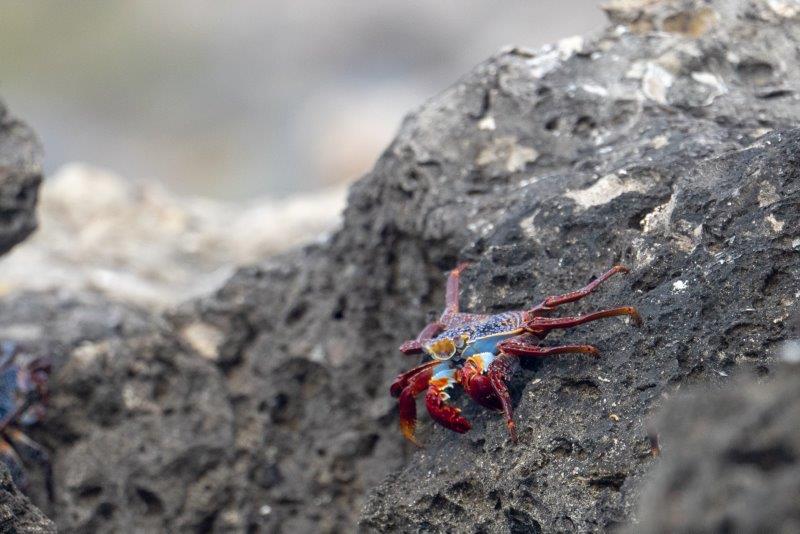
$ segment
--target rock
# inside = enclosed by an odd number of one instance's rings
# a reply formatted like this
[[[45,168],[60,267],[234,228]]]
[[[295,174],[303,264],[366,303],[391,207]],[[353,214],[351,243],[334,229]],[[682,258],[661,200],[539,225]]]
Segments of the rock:
[[[9,115],[4,105],[0,102],[0,254],[3,254],[28,236],[36,227],[35,207],[38,187],[41,180],[41,148],[34,134],[25,124]],[[8,470],[4,464],[0,464],[0,531],[5,532],[36,533],[48,533],[55,532],[55,527],[51,521],[15,486]]]
[[[639,33],[619,23],[595,39],[572,38],[535,52],[514,48],[496,55],[409,116],[371,173],[351,188],[342,228],[327,240],[238,271],[221,289],[147,321],[146,328],[64,348],[66,362],[53,380],[53,408],[37,436],[54,450],[57,504],[50,512],[65,531],[174,530],[289,532],[380,531],[442,532],[603,531],[631,519],[643,480],[653,465],[645,419],[678,389],[692,385],[727,385],[732,371],[769,377],[790,329],[786,319],[797,304],[796,281],[800,275],[800,132],[796,88],[800,73],[793,61],[800,23],[753,2],[654,2],[658,22],[684,10],[711,9],[714,24],[701,31]],[[419,434],[427,447],[419,452],[401,438],[388,386],[395,375],[418,362],[395,350],[442,307],[444,273],[461,259],[473,262],[464,275],[463,309],[494,312],[536,304],[542,297],[577,287],[617,262],[633,269],[566,313],[624,304],[637,305],[646,321],[639,331],[619,320],[601,321],[566,333],[564,339],[598,345],[601,359],[567,356],[527,362],[512,384],[520,444],[511,444],[501,417],[458,399],[474,429],[463,437],[430,424],[423,414]]]
[[[36,220],[35,209],[38,188],[41,181],[41,163],[42,153],[39,141],[27,125],[9,115],[4,105],[0,101],[0,254],[4,253],[23,240],[36,229]]]
[[[199,198],[179,198],[157,184],[148,182],[134,183],[107,171],[78,164],[64,167],[46,181],[41,192],[40,207],[41,229],[0,263],[0,286],[6,291],[69,289],[73,291],[100,291],[114,299],[156,309],[162,309],[215,290],[229,278],[237,265],[254,262],[314,239],[321,239],[337,226],[345,195],[342,187],[280,200],[261,198],[242,205]]]
[[[654,427],[659,431],[663,457],[644,489],[638,523],[630,528],[629,532],[795,532],[800,530],[800,476],[800,369],[795,365],[777,369],[774,378],[768,382],[742,377],[730,387],[695,391],[690,395],[670,402]]]
[[[44,514],[31,504],[30,500],[15,486],[8,470],[4,465],[0,465],[0,532],[7,533],[31,534],[38,533],[55,533],[56,529],[54,525]]]

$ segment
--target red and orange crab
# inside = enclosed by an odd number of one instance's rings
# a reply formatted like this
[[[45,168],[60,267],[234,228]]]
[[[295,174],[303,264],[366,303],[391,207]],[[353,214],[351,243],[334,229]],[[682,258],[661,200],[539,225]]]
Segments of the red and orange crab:
[[[402,344],[400,351],[406,354],[427,354],[430,360],[398,376],[391,385],[391,394],[399,399],[400,427],[404,436],[415,444],[416,410],[415,397],[426,390],[425,405],[431,417],[444,427],[459,433],[466,433],[472,425],[461,415],[461,410],[448,404],[449,396],[447,390],[459,383],[472,399],[483,406],[503,413],[512,441],[517,441],[510,396],[506,383],[518,368],[520,357],[539,357],[564,353],[600,354],[598,349],[591,345],[540,346],[538,342],[546,337],[550,330],[570,328],[606,317],[628,315],[637,326],[642,322],[636,308],[628,306],[613,308],[578,316],[562,317],[545,317],[560,305],[581,300],[615,273],[627,273],[628,269],[622,266],[615,266],[581,289],[561,295],[548,297],[540,304],[528,310],[511,311],[493,315],[465,313],[459,312],[459,280],[461,272],[468,266],[465,262],[450,272],[446,288],[445,309],[438,321],[428,324],[415,339]]]

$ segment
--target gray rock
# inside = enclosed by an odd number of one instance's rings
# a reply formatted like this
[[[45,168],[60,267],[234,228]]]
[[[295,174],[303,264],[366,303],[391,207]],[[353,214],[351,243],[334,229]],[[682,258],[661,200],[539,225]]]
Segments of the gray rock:
[[[35,207],[39,185],[42,177],[41,165],[42,153],[38,139],[28,126],[9,115],[4,105],[0,101],[0,254],[4,253],[23,240],[36,229]]]
[[[789,334],[786,319],[797,300],[795,281],[800,277],[800,178],[797,81],[796,45],[800,24],[776,3],[699,2],[615,2],[611,13],[618,25],[592,40],[570,39],[537,53],[513,48],[492,58],[409,116],[371,173],[352,188],[342,228],[329,241],[241,270],[216,294],[190,302],[134,334],[118,333],[64,349],[70,356],[54,380],[53,408],[40,434],[54,450],[57,502],[51,513],[65,531],[235,531],[291,532],[378,531],[445,532],[606,531],[632,518],[642,480],[653,464],[645,419],[674,391],[687,385],[727,384],[731,371],[770,376],[779,345]],[[619,304],[638,305],[646,320],[639,331],[618,320],[606,320],[565,333],[564,340],[595,343],[604,354],[598,359],[567,356],[527,362],[512,384],[520,444],[510,444],[501,417],[458,399],[474,428],[463,437],[430,424],[423,414],[419,435],[427,447],[420,452],[401,439],[388,386],[395,375],[417,363],[395,350],[442,307],[444,273],[461,259],[474,262],[464,276],[463,308],[491,312],[535,304],[544,296],[577,287],[617,262],[634,270],[572,309],[576,312]]]
[[[55,533],[56,529],[53,523],[38,509],[30,501],[15,485],[7,468],[3,464],[0,468],[0,532],[5,533],[33,534],[38,533]]]
[[[768,382],[741,378],[733,387],[719,388],[712,392],[698,390],[683,398],[670,402],[654,427],[659,431],[664,458],[653,473],[644,491],[637,523],[629,532],[727,532],[755,533],[766,532],[796,532],[800,530],[800,405],[800,370],[795,365],[776,369],[776,377]]]

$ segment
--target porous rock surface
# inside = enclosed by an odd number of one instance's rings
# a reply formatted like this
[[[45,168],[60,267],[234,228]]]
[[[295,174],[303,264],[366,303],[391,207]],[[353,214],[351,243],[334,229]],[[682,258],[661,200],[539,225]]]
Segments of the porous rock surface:
[[[715,391],[695,391],[689,396],[670,402],[653,426],[658,430],[664,456],[643,491],[638,523],[627,532],[736,532],[747,533],[778,532],[787,533],[800,531],[800,403],[800,367],[796,365],[776,368],[776,379],[766,383],[740,377],[733,384]]]
[[[492,58],[410,115],[373,170],[352,188],[342,228],[328,241],[241,270],[215,294],[191,302],[133,332],[119,331],[72,345],[53,381],[53,407],[36,436],[54,451],[57,502],[45,507],[65,532],[94,531],[324,532],[351,531],[468,532],[604,531],[635,519],[635,506],[644,477],[654,464],[645,420],[665,398],[686,385],[727,384],[733,370],[770,379],[797,295],[796,281],[800,275],[800,146],[797,51],[800,22],[788,2],[639,2],[627,0],[609,6],[614,25],[594,39],[570,38],[540,52],[512,48]],[[569,312],[626,304],[638,306],[646,322],[639,330],[619,319],[604,320],[547,340],[594,343],[602,352],[600,359],[566,356],[527,362],[512,384],[520,442],[511,444],[501,417],[456,398],[474,427],[463,437],[430,424],[423,414],[418,434],[427,447],[420,451],[402,440],[388,386],[395,375],[418,362],[395,351],[442,307],[444,273],[462,259],[474,262],[463,278],[462,307],[473,311],[498,311],[535,304],[546,295],[574,289],[617,262],[633,268]]]
[[[37,138],[29,127],[9,114],[4,104],[0,101],[0,254],[5,253],[29,235],[36,227],[35,205],[42,174],[41,165],[41,147]]]
[[[30,234],[36,227],[35,208],[38,188],[41,180],[41,150],[38,140],[28,126],[13,117],[8,113],[4,104],[0,101],[0,255],[6,252]],[[10,473],[4,464],[0,464],[0,532],[37,533],[46,533],[55,532],[55,526],[13,483]]]

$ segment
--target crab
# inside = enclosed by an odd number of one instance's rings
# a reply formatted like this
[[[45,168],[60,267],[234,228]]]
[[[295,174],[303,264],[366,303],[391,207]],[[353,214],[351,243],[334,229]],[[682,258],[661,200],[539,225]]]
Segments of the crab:
[[[44,448],[26,435],[21,428],[36,423],[43,418],[48,396],[47,384],[51,370],[50,359],[33,357],[21,351],[16,343],[10,341],[0,342],[0,459],[8,468],[16,485],[25,492],[28,488],[28,481],[24,467],[23,458],[29,463],[37,463],[43,466],[47,494],[52,499],[52,472],[49,456]]]
[[[477,404],[502,413],[512,441],[517,443],[517,434],[507,382],[518,368],[520,358],[535,358],[566,353],[576,353],[596,356],[600,353],[596,347],[586,344],[543,346],[539,344],[551,330],[570,328],[607,317],[628,316],[633,323],[640,325],[642,321],[636,308],[628,306],[606,309],[583,315],[563,317],[548,317],[558,306],[583,299],[614,274],[630,272],[626,267],[619,265],[613,267],[581,289],[564,294],[545,298],[540,304],[530,309],[493,314],[461,313],[459,307],[459,277],[469,264],[462,263],[450,272],[446,285],[445,308],[439,319],[428,324],[415,339],[404,342],[399,350],[406,355],[423,354],[431,359],[397,376],[390,388],[391,395],[398,398],[401,432],[412,444],[421,445],[415,437],[416,419],[416,397],[426,390],[425,404],[432,419],[446,428],[463,434],[471,429],[469,421],[461,415],[461,410],[448,403],[450,389],[458,383]]]

